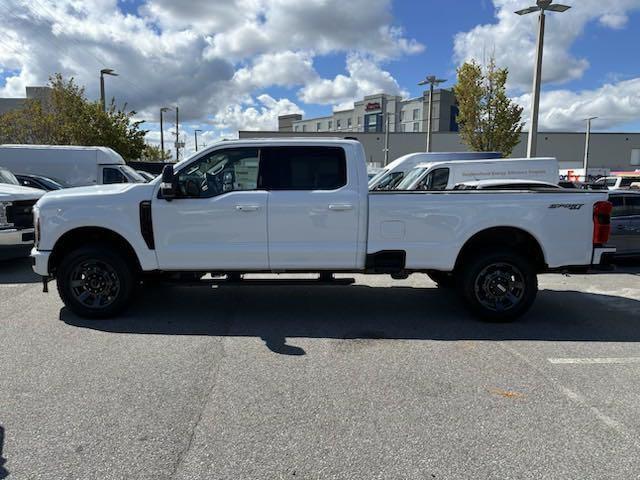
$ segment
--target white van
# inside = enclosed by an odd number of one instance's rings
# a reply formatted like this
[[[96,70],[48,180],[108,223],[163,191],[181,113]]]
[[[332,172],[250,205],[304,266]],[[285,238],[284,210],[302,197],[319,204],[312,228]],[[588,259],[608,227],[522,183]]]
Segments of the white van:
[[[402,180],[406,174],[419,164],[427,162],[448,161],[462,161],[475,160],[494,159],[501,158],[501,154],[497,152],[419,152],[405,155],[395,160],[382,169],[380,172],[370,179],[368,186],[370,190],[390,190],[395,189]]]
[[[106,147],[65,146],[41,145],[0,145],[0,166],[7,168],[16,174],[28,174],[45,176],[55,180],[60,181],[69,186],[87,186],[99,184],[122,183],[144,183],[145,179],[138,174],[135,170],[128,166],[120,155],[111,149]]]
[[[533,180],[557,184],[559,180],[559,172],[558,163],[555,158],[523,158],[521,159],[503,159],[480,161],[432,162],[419,164],[410,172],[405,177],[397,186],[397,190],[452,190],[456,185],[479,180]]]

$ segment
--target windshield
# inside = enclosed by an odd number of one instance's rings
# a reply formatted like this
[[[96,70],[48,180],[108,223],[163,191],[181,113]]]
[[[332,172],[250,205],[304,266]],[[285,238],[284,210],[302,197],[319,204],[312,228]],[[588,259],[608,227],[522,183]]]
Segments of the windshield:
[[[371,188],[382,178],[388,173],[388,170],[384,169],[383,169],[372,177],[369,181],[369,188]]]
[[[390,190],[394,189],[403,178],[403,172],[393,172],[391,173],[386,173],[386,174],[372,190]]]
[[[0,183],[16,185],[20,185],[20,184],[16,177],[10,171],[3,168],[0,168]]]
[[[406,177],[400,182],[397,188],[400,190],[405,190],[409,188],[427,169],[426,167],[416,167],[408,173]]]
[[[124,165],[120,167],[122,170],[132,183],[147,183],[147,180],[136,171],[128,165]]]

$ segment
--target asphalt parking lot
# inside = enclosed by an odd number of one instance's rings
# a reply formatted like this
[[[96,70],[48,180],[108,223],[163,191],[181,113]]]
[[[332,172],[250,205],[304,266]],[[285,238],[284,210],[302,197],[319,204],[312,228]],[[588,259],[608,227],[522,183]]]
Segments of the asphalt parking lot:
[[[64,309],[52,283],[51,293],[44,295],[26,260],[0,263],[0,478],[19,479],[313,479],[608,478],[640,478],[640,266],[627,265],[615,271],[588,276],[542,275],[539,299],[529,315],[512,325],[481,324],[469,316],[453,293],[439,290],[423,275],[395,283],[386,276],[357,276],[355,286],[174,288],[158,287],[140,293],[135,307],[119,320],[83,321]]]

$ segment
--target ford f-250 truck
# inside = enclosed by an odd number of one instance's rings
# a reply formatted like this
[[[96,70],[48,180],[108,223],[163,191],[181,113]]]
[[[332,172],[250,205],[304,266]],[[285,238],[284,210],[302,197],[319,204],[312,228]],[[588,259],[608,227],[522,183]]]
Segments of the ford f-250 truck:
[[[527,192],[465,191],[432,192],[412,191],[368,192],[364,150],[358,141],[334,139],[258,139],[220,142],[165,170],[161,178],[146,184],[123,184],[76,188],[49,193],[35,205],[36,244],[32,252],[35,272],[47,279],[55,277],[62,301],[77,315],[96,318],[117,315],[129,302],[135,285],[147,275],[169,274],[199,279],[210,273],[236,278],[241,274],[259,272],[382,273],[401,279],[414,272],[427,273],[442,286],[455,285],[473,311],[493,321],[510,321],[528,310],[537,294],[537,273],[589,268],[614,250],[605,246],[608,238],[611,206],[605,193],[563,190]]]

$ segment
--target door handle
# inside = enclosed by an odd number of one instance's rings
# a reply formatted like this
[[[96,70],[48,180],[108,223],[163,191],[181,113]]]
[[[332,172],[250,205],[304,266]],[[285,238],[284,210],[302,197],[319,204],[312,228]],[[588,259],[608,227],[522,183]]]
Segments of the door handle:
[[[260,205],[236,205],[235,207],[237,211],[247,212],[256,211],[260,209]]]
[[[331,210],[336,211],[345,211],[354,209],[352,204],[329,204],[328,208]]]

